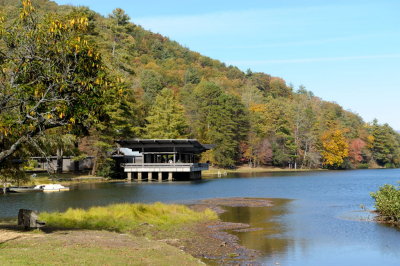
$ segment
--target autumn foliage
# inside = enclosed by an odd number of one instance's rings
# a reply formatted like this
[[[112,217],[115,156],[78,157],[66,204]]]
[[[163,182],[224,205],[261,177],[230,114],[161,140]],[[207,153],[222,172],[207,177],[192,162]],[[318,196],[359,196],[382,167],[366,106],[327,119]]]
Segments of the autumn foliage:
[[[60,6],[49,0],[31,1],[8,0],[0,2],[4,16],[0,18],[0,157],[10,156],[10,151],[20,149],[17,157],[28,154],[21,149],[28,140],[35,140],[35,134],[54,134],[48,128],[61,126],[65,133],[84,133],[93,145],[81,151],[105,161],[110,150],[114,147],[116,139],[133,138],[195,138],[204,143],[215,144],[215,148],[204,154],[202,159],[221,167],[231,167],[245,162],[253,167],[264,165],[282,167],[305,168],[355,168],[361,166],[400,167],[400,135],[389,126],[364,122],[359,115],[343,109],[340,105],[320,99],[302,85],[296,88],[287,83],[284,79],[260,72],[246,71],[192,51],[161,35],[150,32],[131,22],[129,16],[121,9],[115,9],[108,17],[104,17],[85,7]],[[31,155],[42,156],[34,149],[30,149]],[[82,142],[82,138],[77,137],[77,143]]]
[[[344,135],[346,131],[339,129],[333,129],[327,131],[321,136],[321,140],[323,149],[322,153],[323,159],[323,164],[329,167],[339,167],[343,163],[345,158],[349,155],[349,146],[347,141]]]

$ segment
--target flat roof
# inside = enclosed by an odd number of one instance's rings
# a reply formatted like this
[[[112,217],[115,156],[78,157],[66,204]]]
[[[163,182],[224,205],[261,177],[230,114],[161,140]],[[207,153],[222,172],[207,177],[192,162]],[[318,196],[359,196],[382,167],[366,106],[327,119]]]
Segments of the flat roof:
[[[201,144],[198,140],[194,139],[130,139],[128,140],[121,140],[115,141],[122,146],[120,147],[129,148],[134,151],[145,152],[172,152],[174,151],[182,153],[191,153],[198,154],[213,148],[214,145],[206,144]]]

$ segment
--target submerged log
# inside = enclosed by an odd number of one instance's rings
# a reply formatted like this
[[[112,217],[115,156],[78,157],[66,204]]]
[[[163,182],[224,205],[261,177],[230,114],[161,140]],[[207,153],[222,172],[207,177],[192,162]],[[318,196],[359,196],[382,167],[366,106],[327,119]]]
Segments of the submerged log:
[[[36,229],[45,226],[45,222],[39,221],[38,218],[38,214],[34,211],[26,209],[20,209],[18,215],[18,225],[20,225],[24,226],[25,229],[30,229],[34,228]]]

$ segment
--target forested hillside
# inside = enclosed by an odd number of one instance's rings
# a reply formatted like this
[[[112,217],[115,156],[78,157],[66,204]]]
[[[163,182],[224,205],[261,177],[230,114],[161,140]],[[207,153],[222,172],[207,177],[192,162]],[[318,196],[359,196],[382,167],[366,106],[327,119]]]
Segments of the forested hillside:
[[[388,124],[381,125],[376,121],[367,124],[356,114],[345,110],[338,104],[324,101],[303,87],[293,88],[281,78],[248,70],[244,72],[233,66],[228,66],[221,62],[192,51],[165,37],[145,30],[139,25],[134,24],[123,10],[117,8],[106,18],[84,7],[59,6],[48,0],[33,1],[38,20],[50,18],[54,21],[62,21],[63,17],[87,18],[87,27],[84,37],[95,46],[110,80],[107,84],[116,84],[113,89],[102,95],[104,102],[91,104],[101,104],[101,111],[91,118],[90,126],[82,125],[79,129],[69,126],[46,130],[47,140],[56,139],[49,144],[37,143],[42,149],[54,154],[62,150],[64,154],[85,155],[94,155],[98,157],[97,171],[106,171],[106,154],[114,145],[114,140],[128,138],[196,138],[202,142],[216,144],[215,148],[205,154],[202,159],[221,167],[228,167],[245,163],[255,167],[260,165],[300,168],[345,168],[400,167],[400,136]],[[21,6],[18,0],[0,0],[0,5],[5,27],[19,17]],[[0,137],[3,143],[2,151],[7,149],[6,141],[13,132],[13,125],[5,123],[7,111],[0,111]],[[3,41],[0,45],[2,49],[10,44]],[[4,92],[0,91],[0,98],[5,96]]]

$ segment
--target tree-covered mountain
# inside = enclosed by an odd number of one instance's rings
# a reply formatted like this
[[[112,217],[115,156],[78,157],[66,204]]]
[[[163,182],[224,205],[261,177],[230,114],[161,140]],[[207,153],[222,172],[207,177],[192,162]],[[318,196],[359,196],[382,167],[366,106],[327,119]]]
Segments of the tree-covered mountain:
[[[161,35],[145,30],[140,26],[130,22],[129,16],[122,10],[117,8],[106,18],[84,7],[60,6],[48,0],[33,1],[38,20],[50,17],[56,21],[69,16],[87,18],[87,30],[84,38],[96,46],[108,76],[118,84],[118,89],[106,92],[101,114],[95,118],[86,132],[80,131],[81,152],[97,156],[99,168],[106,162],[104,154],[113,145],[115,139],[140,137],[163,138],[196,138],[205,143],[212,143],[216,145],[214,149],[204,154],[203,159],[221,167],[229,167],[246,162],[252,166],[266,165],[283,167],[306,168],[328,167],[333,168],[384,167],[400,167],[400,136],[388,125],[381,125],[376,121],[366,124],[359,115],[345,110],[338,104],[324,101],[303,87],[293,88],[281,78],[249,70],[244,72],[234,66],[228,66],[221,62],[192,51]],[[6,26],[20,15],[21,3],[16,0],[0,0],[1,11]],[[3,143],[7,137],[4,130],[0,134]],[[66,127],[62,134],[75,133]],[[1,112],[0,123],[5,119]],[[3,95],[0,90],[0,102]],[[5,47],[3,42],[0,47]]]

